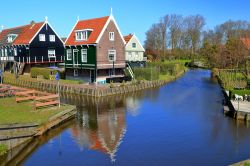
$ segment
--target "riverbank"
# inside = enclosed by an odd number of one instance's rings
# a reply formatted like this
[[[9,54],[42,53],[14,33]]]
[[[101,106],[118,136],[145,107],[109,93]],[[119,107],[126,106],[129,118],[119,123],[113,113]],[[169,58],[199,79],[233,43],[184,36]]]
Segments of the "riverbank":
[[[225,99],[224,104],[224,114],[229,116],[237,120],[245,121],[249,122],[250,120],[250,103],[246,98],[244,102],[243,100],[243,96],[248,94],[243,92],[248,92],[248,90],[244,89],[247,87],[247,83],[244,79],[244,75],[241,74],[243,73],[236,73],[230,74],[232,73],[225,73],[229,70],[225,70],[213,69],[213,71],[212,75],[217,78],[219,84],[222,90]],[[237,101],[232,98],[236,95],[234,94],[241,95],[242,95],[242,100],[238,99]],[[235,90],[236,85],[237,86],[244,87],[242,90]]]
[[[8,98],[4,98],[0,99],[0,143],[1,147],[0,154],[4,154],[7,151],[30,140],[35,136],[41,135],[55,126],[73,117],[76,113],[76,107],[69,105],[64,105],[64,104],[59,107],[57,106],[53,107],[49,107],[36,110],[33,109],[33,102],[29,102],[17,103],[13,97]]]
[[[59,88],[60,92],[63,93],[77,94],[82,95],[96,97],[101,97],[113,95],[129,93],[145,89],[151,88],[158,87],[175,80],[181,77],[186,71],[187,70],[182,70],[175,74],[177,75],[172,77],[168,77],[163,75],[162,74],[161,79],[153,81],[139,80],[141,81],[134,81],[127,83],[115,84],[111,86],[111,84],[101,85],[91,84],[78,84],[64,83],[60,83]],[[24,77],[17,78],[13,75],[15,74],[5,73],[4,76],[4,83],[21,87],[25,87],[48,92],[53,93],[57,92],[58,86],[57,82],[55,81],[43,80],[38,80],[34,78],[30,78]]]

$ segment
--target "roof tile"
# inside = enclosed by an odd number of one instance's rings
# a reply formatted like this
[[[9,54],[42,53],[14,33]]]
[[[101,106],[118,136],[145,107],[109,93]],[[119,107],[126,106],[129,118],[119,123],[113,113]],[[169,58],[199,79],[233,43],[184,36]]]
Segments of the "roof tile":
[[[83,20],[79,21],[78,22],[71,33],[66,41],[65,45],[78,45],[91,44],[95,44],[100,34],[106,23],[109,18],[109,16],[105,16],[107,17],[96,18],[87,20]],[[88,39],[89,40],[83,41],[76,41],[75,38],[75,31],[78,30],[83,30],[85,29],[91,29],[93,30],[90,35]]]

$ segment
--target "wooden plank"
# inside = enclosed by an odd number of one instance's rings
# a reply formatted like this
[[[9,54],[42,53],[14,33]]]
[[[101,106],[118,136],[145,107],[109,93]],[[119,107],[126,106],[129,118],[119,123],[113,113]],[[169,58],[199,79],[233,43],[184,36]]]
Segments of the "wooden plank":
[[[36,101],[43,100],[51,99],[55,98],[59,98],[59,95],[57,94],[53,95],[45,96],[40,97],[36,97],[35,99]]]
[[[36,97],[32,96],[30,96],[26,97],[16,98],[16,102],[23,101],[32,100]]]
[[[16,95],[24,95],[25,96],[30,94],[35,93],[35,90],[30,90],[28,91],[20,92],[16,92]]]
[[[42,103],[40,102],[35,104],[36,108],[39,107],[41,107],[51,105],[59,104],[59,101],[57,100],[54,101]]]

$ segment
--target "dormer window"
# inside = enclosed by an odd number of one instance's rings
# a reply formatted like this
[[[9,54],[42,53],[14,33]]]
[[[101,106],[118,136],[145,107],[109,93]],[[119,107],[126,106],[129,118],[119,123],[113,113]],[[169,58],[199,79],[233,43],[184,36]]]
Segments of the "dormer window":
[[[91,29],[85,29],[83,30],[76,30],[75,33],[75,37],[76,41],[84,41],[88,40],[88,39],[90,35],[93,30]]]
[[[14,41],[16,39],[17,35],[18,34],[9,34],[7,37],[7,42],[10,43]]]

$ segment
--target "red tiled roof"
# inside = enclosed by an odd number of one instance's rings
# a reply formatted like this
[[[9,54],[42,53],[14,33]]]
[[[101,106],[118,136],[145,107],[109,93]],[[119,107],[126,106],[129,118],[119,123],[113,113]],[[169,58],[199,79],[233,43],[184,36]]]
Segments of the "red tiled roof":
[[[92,44],[96,43],[97,38],[98,38],[102,30],[105,25],[105,24],[109,18],[109,16],[105,16],[107,17],[96,18],[87,20],[78,21],[76,25],[66,41],[65,45],[77,45]],[[75,38],[75,31],[78,30],[82,30],[84,29],[91,29],[93,30],[90,35],[88,39],[89,40],[83,41],[76,41]]]
[[[15,34],[20,34],[27,25],[23,26],[21,26],[13,28],[5,29],[0,33],[0,43],[2,44],[7,43],[7,35],[12,33]]]
[[[241,40],[243,43],[244,44],[249,48],[250,48],[250,38],[241,38]]]
[[[124,36],[124,39],[127,44],[133,36],[133,34],[128,34],[130,35]]]
[[[29,24],[27,25],[11,28],[3,30],[0,34],[0,43],[2,40],[3,44],[7,38],[7,35],[11,33],[18,34],[17,38],[14,40],[12,44],[16,45],[29,44],[30,41],[41,27],[44,23],[45,22],[41,22],[39,23]]]
[[[21,44],[29,44],[30,41],[42,26],[44,23],[45,22],[42,22],[38,23],[30,24],[26,26],[25,27],[21,34],[18,35],[18,36],[13,43],[14,44],[16,45]]]

